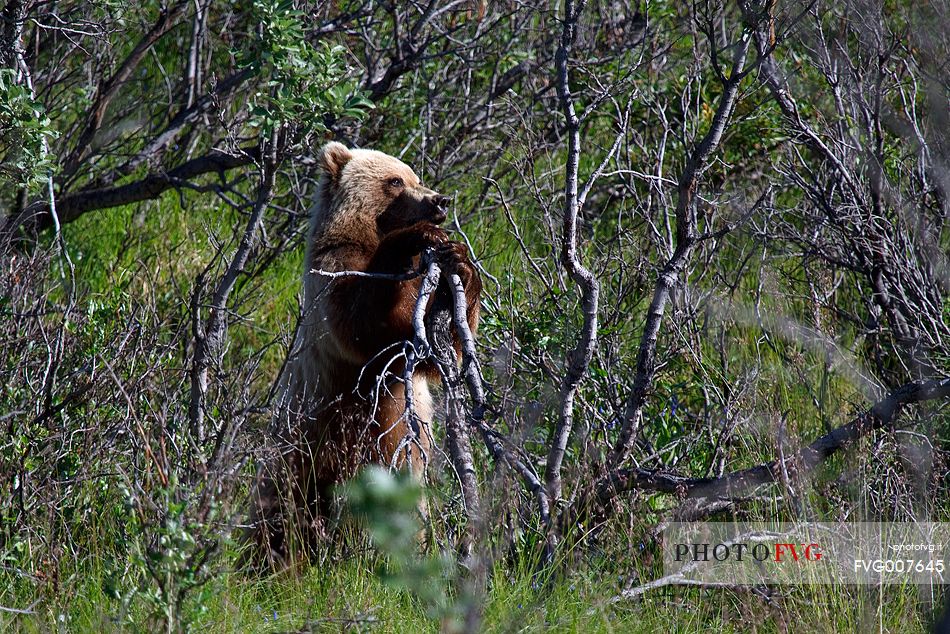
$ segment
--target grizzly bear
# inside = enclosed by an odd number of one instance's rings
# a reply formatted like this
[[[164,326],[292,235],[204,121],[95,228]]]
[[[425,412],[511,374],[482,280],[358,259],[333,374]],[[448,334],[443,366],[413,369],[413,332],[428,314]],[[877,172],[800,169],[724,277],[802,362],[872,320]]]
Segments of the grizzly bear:
[[[277,436],[280,446],[280,458],[262,467],[252,496],[251,533],[270,565],[287,565],[294,553],[310,554],[324,539],[332,508],[332,488],[353,476],[361,465],[376,463],[395,468],[405,467],[421,478],[430,452],[433,403],[428,384],[440,378],[434,362],[418,364],[412,378],[412,403],[415,417],[407,415],[406,394],[402,379],[405,343],[413,339],[412,317],[422,281],[417,272],[422,252],[432,246],[443,270],[460,275],[468,304],[467,319],[474,334],[478,326],[481,283],[463,244],[451,240],[440,225],[446,218],[449,199],[421,185],[419,178],[405,163],[382,152],[349,148],[332,141],[321,149],[317,162],[321,173],[311,215],[303,282],[303,316],[282,376]]]

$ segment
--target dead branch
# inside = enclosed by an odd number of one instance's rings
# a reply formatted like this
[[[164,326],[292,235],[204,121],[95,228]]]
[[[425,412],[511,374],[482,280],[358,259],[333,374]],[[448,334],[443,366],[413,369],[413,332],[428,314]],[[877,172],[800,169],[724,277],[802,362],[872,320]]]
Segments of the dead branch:
[[[577,218],[582,205],[578,191],[578,168],[580,157],[580,119],[576,112],[569,82],[569,60],[576,37],[577,22],[583,3],[577,7],[572,0],[565,0],[562,36],[555,58],[557,78],[557,93],[566,120],[568,145],[565,172],[561,262],[571,278],[580,289],[583,318],[583,324],[580,336],[568,359],[568,366],[559,391],[559,419],[549,447],[545,473],[545,483],[549,500],[557,503],[562,493],[561,467],[573,426],[575,397],[581,380],[587,371],[596,346],[600,286],[595,275],[581,263],[577,251]],[[551,559],[558,540],[553,524],[547,525],[546,558]],[[590,190],[586,187],[584,195]]]
[[[278,164],[278,150],[277,131],[268,140],[262,143],[261,176],[254,205],[238,247],[216,288],[207,307],[208,317],[203,323],[200,317],[200,286],[196,288],[193,304],[193,323],[194,349],[192,362],[189,418],[193,434],[200,444],[205,440],[205,397],[208,386],[208,372],[214,356],[222,352],[227,325],[227,301],[248,261],[251,251],[258,242],[264,214],[274,194],[274,186]]]
[[[410,350],[413,365],[420,362],[437,346],[435,354],[447,388],[447,399],[462,405],[464,400],[460,391],[460,378],[464,378],[473,405],[468,416],[463,409],[457,412],[449,410],[452,428],[446,431],[455,434],[459,443],[457,456],[453,455],[453,464],[457,458],[461,465],[460,478],[470,470],[474,477],[474,468],[465,420],[475,427],[496,465],[508,465],[520,475],[529,491],[537,498],[540,516],[546,522],[550,514],[549,499],[539,477],[524,452],[518,448],[506,446],[507,440],[490,426],[485,416],[492,411],[487,403],[485,384],[478,361],[474,338],[468,325],[467,316],[468,307],[463,284],[457,274],[443,275],[441,269],[431,254],[425,254],[421,264],[425,271],[423,282],[414,312],[414,340]],[[441,279],[448,282],[451,306],[434,306],[427,317],[428,321],[424,328],[420,326],[435,285]],[[462,347],[461,376],[456,362],[451,333],[452,326]],[[469,493],[470,499],[477,499],[474,480],[466,485],[464,478],[462,484],[473,488]],[[407,386],[411,385],[411,378],[405,375],[403,379]],[[438,320],[430,315],[442,313]]]
[[[453,321],[457,336],[462,344],[462,368],[473,404],[470,421],[478,430],[496,465],[508,465],[520,475],[529,491],[537,498],[541,522],[547,524],[550,516],[550,498],[538,475],[532,466],[530,460],[521,448],[505,446],[508,440],[491,427],[485,416],[491,412],[486,399],[485,381],[481,372],[477,357],[474,341],[466,316],[468,307],[463,285],[457,274],[451,274],[448,279],[451,285],[453,305]]]
[[[86,189],[58,197],[56,202],[59,222],[66,224],[91,211],[111,208],[156,198],[170,189],[187,186],[190,180],[206,174],[217,174],[252,164],[260,157],[256,146],[244,148],[236,155],[217,150],[186,162],[172,169],[155,171],[141,180],[113,187]],[[54,226],[54,220],[50,212],[49,200],[43,199],[26,206],[21,213],[12,215],[7,221],[2,233],[4,237],[10,237],[20,230],[33,234]]]
[[[896,390],[848,423],[820,437],[807,446],[788,457],[783,465],[776,460],[750,468],[736,471],[720,477],[704,478],[691,478],[667,472],[649,470],[637,467],[620,469],[609,475],[598,487],[597,495],[603,504],[622,492],[636,490],[650,490],[714,502],[743,496],[756,487],[781,481],[781,469],[786,467],[791,477],[810,473],[832,455],[847,448],[861,437],[894,421],[902,407],[909,404],[944,399],[950,396],[950,377],[909,383]]]
[[[666,305],[697,243],[696,210],[699,183],[711,157],[718,147],[735,108],[740,82],[749,71],[745,68],[752,37],[744,31],[736,45],[730,73],[723,83],[723,92],[718,101],[710,127],[703,137],[693,148],[678,181],[677,199],[675,211],[676,223],[676,245],[673,254],[658,274],[640,341],[633,387],[626,401],[618,438],[607,459],[607,470],[614,470],[628,459],[639,431],[642,410],[652,386],[656,370],[656,346]]]
[[[453,344],[451,298],[443,291],[439,293],[436,286],[442,275],[441,268],[430,249],[423,258],[427,271],[414,316],[414,323],[418,325],[420,317],[424,314],[425,333],[415,332],[426,355],[430,353],[441,373],[445,399],[446,418],[445,422],[446,438],[451,461],[460,482],[466,517],[466,526],[460,546],[460,556],[472,567],[478,559],[476,551],[477,533],[481,520],[481,505],[470,439],[466,422],[464,398],[461,388],[461,380]],[[427,297],[435,291],[430,310],[426,313]]]
[[[141,39],[112,75],[98,86],[93,103],[88,112],[83,130],[71,152],[64,162],[61,178],[66,181],[76,172],[90,145],[103,122],[108,108],[120,89],[129,79],[141,61],[160,38],[165,35],[192,4],[189,0],[182,0],[171,7],[161,11],[154,25]]]

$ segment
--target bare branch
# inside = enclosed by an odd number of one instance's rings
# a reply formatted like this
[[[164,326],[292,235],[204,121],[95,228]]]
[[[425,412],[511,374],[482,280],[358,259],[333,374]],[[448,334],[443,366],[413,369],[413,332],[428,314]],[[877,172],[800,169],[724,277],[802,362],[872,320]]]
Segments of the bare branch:
[[[189,416],[193,434],[200,444],[205,440],[205,396],[208,385],[208,372],[215,354],[220,354],[227,326],[227,301],[248,261],[251,251],[258,241],[264,214],[274,194],[274,186],[278,164],[278,148],[276,130],[269,140],[263,143],[262,154],[261,179],[257,189],[257,197],[240,242],[213,294],[208,309],[208,316],[206,322],[201,323],[199,302],[195,301],[193,319],[194,349],[192,362]],[[195,290],[196,297],[203,291],[198,286]]]
[[[471,569],[481,568],[477,551],[479,526],[482,521],[481,503],[465,412],[461,382],[452,341],[452,320],[458,317],[451,308],[453,298],[442,293],[436,293],[431,309],[425,317],[425,321],[429,344],[442,377],[443,388],[446,396],[446,440],[453,467],[460,481],[466,516],[466,528],[459,553]],[[422,290],[431,293],[433,282],[437,282],[442,272],[433,258],[429,263]],[[423,297],[421,292],[416,307],[414,321],[424,309]],[[464,305],[460,321],[467,323]],[[433,255],[430,250],[429,259]]]
[[[578,168],[581,150],[580,143],[580,126],[570,89],[569,60],[576,37],[577,22],[581,7],[576,7],[572,0],[565,0],[562,33],[559,47],[555,56],[557,94],[567,123],[568,136],[567,157],[565,168],[564,201],[562,228],[561,264],[581,290],[583,324],[578,341],[569,356],[567,369],[559,391],[559,418],[549,447],[545,475],[545,483],[549,499],[556,503],[562,495],[561,467],[573,426],[574,400],[579,384],[591,361],[596,346],[600,286],[595,275],[581,264],[577,251],[577,226],[580,203],[578,191]],[[557,538],[552,527],[548,527],[548,556],[552,553]]]
[[[177,24],[177,20],[191,4],[191,0],[181,0],[170,8],[161,10],[158,18],[150,30],[144,34],[142,38],[120,65],[113,75],[100,84],[92,105],[87,114],[85,126],[70,154],[64,162],[61,178],[65,181],[75,174],[91,143],[102,124],[109,106],[122,87],[129,79],[141,61],[158,40]]]
[[[700,180],[711,156],[718,147],[735,107],[751,37],[744,33],[736,47],[730,75],[723,87],[710,128],[691,152],[679,179],[676,208],[676,244],[674,252],[658,275],[640,342],[637,360],[637,367],[632,390],[626,401],[619,436],[607,459],[608,469],[614,469],[628,459],[639,430],[639,420],[656,372],[656,345],[666,305],[672,291],[679,282],[679,277],[691,255],[697,240],[695,210],[697,192]]]
[[[777,460],[714,478],[690,478],[671,473],[647,470],[638,467],[616,470],[597,485],[597,495],[603,503],[623,491],[636,490],[651,490],[685,496],[692,499],[702,498],[713,500],[744,496],[754,487],[780,481],[782,465]],[[893,422],[905,405],[943,399],[950,397],[950,377],[906,384],[898,389],[847,424],[837,428],[815,440],[807,446],[787,458],[784,467],[790,472],[809,473],[829,457],[851,445],[855,441],[870,432]]]
[[[61,196],[57,200],[57,210],[60,222],[64,224],[71,222],[87,212],[121,206],[156,198],[170,189],[184,186],[192,179],[210,173],[220,173],[252,164],[258,156],[257,146],[242,149],[239,154],[231,154],[216,150],[208,154],[188,161],[168,171],[158,171],[138,181],[113,187],[84,190]],[[54,221],[51,215],[48,200],[40,200],[28,206],[19,214],[9,217],[3,233],[10,237],[20,230],[33,235],[53,226]]]

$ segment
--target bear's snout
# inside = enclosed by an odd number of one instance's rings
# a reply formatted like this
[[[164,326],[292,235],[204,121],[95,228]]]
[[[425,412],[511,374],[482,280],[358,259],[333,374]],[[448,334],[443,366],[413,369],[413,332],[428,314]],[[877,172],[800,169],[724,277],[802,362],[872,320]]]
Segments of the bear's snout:
[[[432,194],[425,196],[425,202],[433,208],[431,219],[434,224],[440,224],[446,220],[448,207],[451,201],[449,197],[433,192]]]
[[[443,223],[447,217],[447,213],[451,198],[420,186],[402,191],[386,208],[377,218],[377,225],[381,234],[385,233],[420,222],[426,222],[437,225]]]

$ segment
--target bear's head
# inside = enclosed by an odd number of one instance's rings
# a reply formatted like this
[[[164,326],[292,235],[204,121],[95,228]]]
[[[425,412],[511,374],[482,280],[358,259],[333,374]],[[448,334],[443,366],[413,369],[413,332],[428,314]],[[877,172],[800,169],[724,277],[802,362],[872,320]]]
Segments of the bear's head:
[[[358,213],[364,222],[373,224],[380,235],[421,222],[443,223],[447,216],[448,198],[421,185],[419,178],[407,165],[392,156],[374,150],[350,149],[337,142],[330,142],[321,149],[318,162],[324,175],[320,205],[324,214],[323,223],[330,224],[340,215]]]

